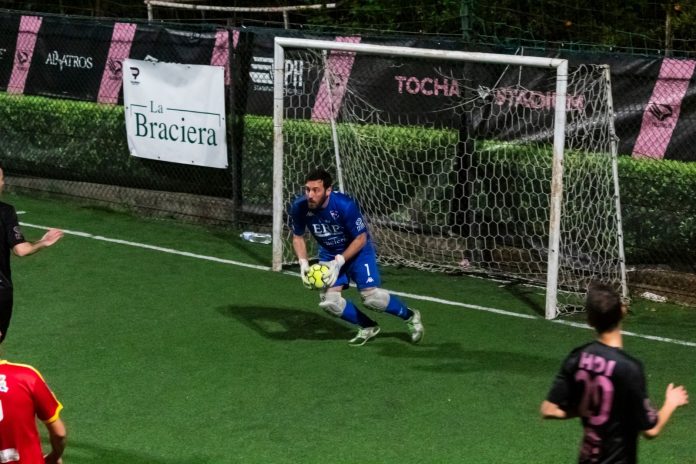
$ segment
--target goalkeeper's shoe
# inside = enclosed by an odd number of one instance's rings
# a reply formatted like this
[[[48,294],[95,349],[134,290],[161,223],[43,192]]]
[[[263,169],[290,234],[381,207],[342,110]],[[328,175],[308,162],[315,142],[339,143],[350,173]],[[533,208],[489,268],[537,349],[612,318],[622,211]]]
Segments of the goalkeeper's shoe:
[[[419,311],[415,309],[412,309],[413,315],[406,321],[407,327],[411,337],[411,341],[414,343],[418,343],[422,340],[424,333],[424,327],[421,320],[421,315]]]
[[[374,326],[368,327],[360,328],[356,336],[349,341],[350,346],[361,346],[365,344],[369,340],[376,336],[380,331],[380,326]]]

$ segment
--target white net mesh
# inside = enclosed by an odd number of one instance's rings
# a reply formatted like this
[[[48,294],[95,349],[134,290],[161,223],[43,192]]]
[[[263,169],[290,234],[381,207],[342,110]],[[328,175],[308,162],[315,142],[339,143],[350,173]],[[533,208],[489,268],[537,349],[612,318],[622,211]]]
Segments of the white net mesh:
[[[336,51],[286,50],[286,59],[303,63],[307,78],[302,84],[285,86],[283,196],[286,204],[302,192],[305,174],[316,165],[325,167],[343,180],[342,190],[356,198],[368,220],[381,262],[435,271],[484,273],[546,284],[549,235],[550,197],[556,70],[491,64],[434,61]],[[558,276],[559,310],[569,310],[580,304],[589,280],[597,279],[620,286],[620,242],[611,150],[612,124],[608,84],[602,66],[582,66],[569,70],[567,97],[567,118]],[[286,241],[283,262],[295,262],[291,246]],[[286,226],[283,238],[291,237]]]

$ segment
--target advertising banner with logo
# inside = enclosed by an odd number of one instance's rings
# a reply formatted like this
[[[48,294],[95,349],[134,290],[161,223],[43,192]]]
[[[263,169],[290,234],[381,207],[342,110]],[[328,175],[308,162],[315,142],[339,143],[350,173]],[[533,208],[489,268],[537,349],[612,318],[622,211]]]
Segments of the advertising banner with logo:
[[[19,27],[20,18],[15,16],[0,16],[0,90],[6,90],[12,72]]]
[[[519,54],[519,50],[486,47],[436,39],[316,36],[294,31],[257,28],[222,29],[179,30],[154,24],[118,23],[112,24],[68,17],[25,15],[4,11],[0,13],[0,89],[15,94],[28,94],[113,104],[122,103],[121,83],[127,76],[121,64],[127,58],[146,61],[203,65],[228,65],[227,56],[234,53],[234,65],[229,69],[228,78],[233,79],[235,101],[242,114],[271,115],[273,106],[273,40],[278,35],[414,47]],[[336,77],[349,82],[366,104],[382,109],[389,115],[398,115],[402,123],[461,128],[461,102],[467,99],[466,93],[497,89],[491,96],[504,104],[506,112],[516,106],[519,111],[532,110],[546,118],[552,115],[550,108],[534,108],[541,101],[550,103],[552,90],[531,70],[525,72],[524,87],[530,91],[526,96],[513,89],[517,82],[513,73],[494,72],[481,67],[415,60],[382,58],[388,66],[374,66],[374,59],[358,55],[347,60],[328,53],[327,57]],[[695,60],[640,56],[614,53],[537,52],[569,59],[571,66],[589,63],[610,65],[613,91],[616,133],[619,139],[619,153],[651,158],[696,161],[696,133],[692,128],[696,113]],[[288,58],[284,73],[289,96],[305,99],[295,117],[327,119],[331,112],[316,102],[326,102],[326,88],[319,70],[305,62],[300,54]],[[507,127],[502,113],[496,136],[513,136],[515,132],[532,135],[542,124]],[[345,104],[351,96],[342,93],[335,103]],[[481,121],[475,119],[465,122],[475,131]],[[493,114],[485,117],[494,123],[497,116]],[[534,137],[550,136],[541,132]]]
[[[175,30],[157,26],[138,25],[130,52],[130,58],[158,62],[181,63],[206,65],[211,63],[211,59],[216,43],[216,31],[198,32]]]
[[[224,86],[224,68],[219,66],[187,65],[171,63],[155,63],[148,61],[128,59],[123,62],[123,83],[124,105],[128,145],[132,156],[184,164],[220,168],[227,168],[227,154]]]
[[[43,17],[31,61],[31,66],[23,93],[35,95],[54,96],[96,101],[112,35],[113,25],[107,25],[90,22],[78,23],[68,22],[58,17]]]
[[[273,65],[274,39],[280,34],[251,32],[241,29],[239,36],[239,42],[234,52],[238,56],[238,63],[243,63],[238,72],[245,73],[246,76],[239,75],[235,76],[239,82],[246,84],[246,111],[252,114],[272,116],[273,104]],[[317,89],[317,85],[310,88],[316,80],[312,76],[308,75],[309,69],[304,69],[302,60],[289,59],[286,63],[286,84],[289,91],[295,90],[299,93],[306,95],[313,96]]]

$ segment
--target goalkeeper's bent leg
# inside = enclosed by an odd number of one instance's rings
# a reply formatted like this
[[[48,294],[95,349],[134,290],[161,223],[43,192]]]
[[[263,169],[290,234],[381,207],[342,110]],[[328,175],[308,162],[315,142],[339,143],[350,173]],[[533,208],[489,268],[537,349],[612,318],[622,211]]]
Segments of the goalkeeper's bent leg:
[[[372,327],[378,324],[363,313],[350,301],[343,298],[340,292],[327,291],[321,295],[321,301],[318,305],[325,311],[333,316],[338,317],[350,323],[363,327]]]
[[[369,308],[376,311],[383,312],[397,316],[403,320],[407,320],[412,317],[413,313],[402,301],[382,288],[373,287],[360,292],[364,304]]]

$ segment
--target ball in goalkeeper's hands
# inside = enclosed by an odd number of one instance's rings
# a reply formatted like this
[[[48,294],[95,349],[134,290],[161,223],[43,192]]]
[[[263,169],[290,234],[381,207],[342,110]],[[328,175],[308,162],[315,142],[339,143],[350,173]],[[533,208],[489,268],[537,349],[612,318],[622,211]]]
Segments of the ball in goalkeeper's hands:
[[[321,264],[313,264],[306,273],[306,277],[311,289],[319,290],[325,287],[323,277],[328,274],[329,270],[328,266]]]

